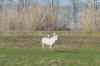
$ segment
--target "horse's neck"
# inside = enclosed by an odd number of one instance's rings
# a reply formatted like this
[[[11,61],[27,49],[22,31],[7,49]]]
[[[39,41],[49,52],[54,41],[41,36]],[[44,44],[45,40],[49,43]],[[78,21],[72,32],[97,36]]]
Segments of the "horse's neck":
[[[49,38],[50,40],[54,40],[55,42],[54,35],[53,37]]]

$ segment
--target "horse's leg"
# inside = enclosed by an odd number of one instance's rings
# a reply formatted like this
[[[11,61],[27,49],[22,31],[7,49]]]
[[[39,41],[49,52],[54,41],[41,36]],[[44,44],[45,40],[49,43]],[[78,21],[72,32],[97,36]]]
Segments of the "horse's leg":
[[[42,42],[42,51],[46,50],[45,49],[45,46]]]
[[[50,50],[50,45],[49,47],[49,52]]]
[[[53,46],[52,48],[52,52],[54,50]]]
[[[50,45],[49,51],[51,51],[52,47],[52,45]]]

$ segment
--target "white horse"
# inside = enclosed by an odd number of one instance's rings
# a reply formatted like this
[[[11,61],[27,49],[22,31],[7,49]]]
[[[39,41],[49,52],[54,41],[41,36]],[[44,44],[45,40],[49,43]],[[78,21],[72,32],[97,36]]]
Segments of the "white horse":
[[[46,37],[42,38],[41,43],[42,41],[42,50],[45,50],[45,46],[47,45],[50,46],[49,49],[52,49],[53,52],[53,46],[55,42],[56,40],[57,42],[58,36],[54,33],[53,32],[53,37],[50,38],[48,34],[48,37]]]

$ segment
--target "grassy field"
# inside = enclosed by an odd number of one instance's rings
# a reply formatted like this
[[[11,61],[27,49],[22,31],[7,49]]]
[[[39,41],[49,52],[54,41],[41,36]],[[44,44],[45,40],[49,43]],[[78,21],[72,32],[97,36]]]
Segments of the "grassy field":
[[[46,34],[44,35],[38,34],[40,35],[33,34],[35,35],[31,34],[24,34],[16,35],[9,33],[11,34],[5,34],[0,36],[0,66],[100,66],[100,38],[99,36],[94,36],[94,34],[94,33],[87,33],[87,35],[83,36],[83,34],[79,36],[78,33],[76,36],[74,33],[70,35],[68,35],[68,33],[63,34],[61,33],[56,33],[59,34],[59,38],[54,48],[55,48],[53,52],[50,52],[47,47],[45,52],[44,53],[41,49],[41,38],[44,36],[46,36]],[[96,32],[95,35],[97,34],[100,35],[97,33]],[[53,34],[51,33],[50,33],[51,35]]]
[[[0,51],[0,66],[100,66],[100,52],[87,51],[83,50],[85,51],[81,50],[70,50],[62,49],[64,50],[56,49],[55,51],[51,52],[45,51],[47,52],[43,52],[39,49],[17,49],[19,48],[15,49],[9,48],[10,49],[6,48],[1,48]]]

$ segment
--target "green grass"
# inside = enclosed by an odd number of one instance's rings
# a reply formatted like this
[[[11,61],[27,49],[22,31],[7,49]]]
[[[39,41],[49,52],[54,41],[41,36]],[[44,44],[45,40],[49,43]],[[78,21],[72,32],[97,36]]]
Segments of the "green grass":
[[[44,53],[41,49],[41,39],[43,36],[47,36],[47,32],[44,32],[43,35],[40,33],[42,32],[38,33],[37,33],[33,35],[34,34],[28,34],[30,35],[24,33],[23,35],[23,33],[19,35],[17,34],[15,35],[14,33],[9,35],[5,34],[6,35],[0,35],[0,66],[100,66],[100,40],[99,33],[91,33],[92,32],[85,33],[87,35],[83,36],[84,34],[84,33],[79,35],[78,36],[77,32],[75,33],[71,33],[73,34],[69,35],[70,31],[68,34],[68,32],[62,33],[64,32],[57,32],[58,36],[59,34],[58,42],[57,40],[55,47],[54,45],[55,50],[52,52],[51,52],[47,49]],[[52,32],[49,32],[50,36],[52,36]],[[93,34],[93,36],[91,35]],[[96,35],[98,36],[95,36]]]
[[[16,48],[18,49],[6,48],[0,48],[0,66],[100,66],[100,62],[99,64],[100,58],[100,52],[80,50],[72,50],[60,49],[56,49],[54,50],[56,51],[50,52],[48,50],[44,52],[40,51],[42,50],[38,48],[36,49],[20,49]]]

